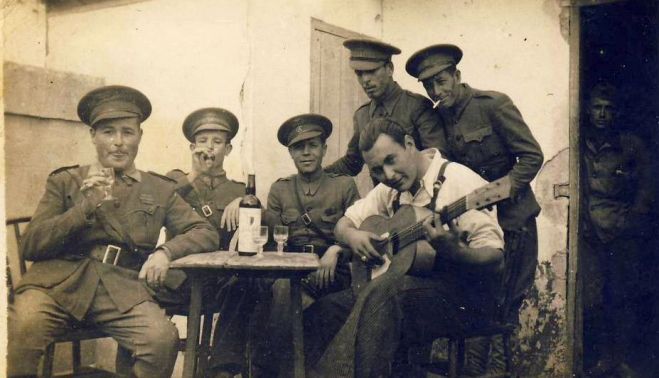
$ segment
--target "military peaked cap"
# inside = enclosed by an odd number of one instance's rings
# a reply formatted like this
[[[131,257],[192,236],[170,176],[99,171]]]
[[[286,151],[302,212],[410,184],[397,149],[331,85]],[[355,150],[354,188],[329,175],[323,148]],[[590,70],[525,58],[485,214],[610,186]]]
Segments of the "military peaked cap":
[[[101,120],[134,117],[138,118],[140,123],[147,119],[151,113],[152,108],[149,100],[144,94],[131,87],[114,85],[116,86],[107,86],[98,88],[87,93],[79,102],[77,110],[79,118],[86,124],[93,127]]]
[[[194,135],[200,131],[211,130],[223,131],[227,132],[229,141],[237,134],[239,126],[238,120],[234,114],[227,110],[220,108],[203,108],[193,112],[186,117],[183,123],[183,132],[185,136],[190,142],[194,142]]]
[[[332,131],[332,122],[327,118],[318,114],[303,114],[291,118],[284,122],[280,127],[278,131],[278,139],[281,144],[288,147],[300,141],[319,136],[324,139],[330,136]]]
[[[440,44],[427,47],[416,52],[408,59],[405,66],[406,70],[411,76],[415,77],[420,81],[427,79],[446,69],[459,63],[463,55],[460,48],[451,44]]]
[[[379,68],[384,63],[390,61],[392,55],[400,54],[401,50],[389,44],[375,40],[365,39],[349,39],[343,42],[343,45],[350,50],[350,67],[355,70],[373,70]]]

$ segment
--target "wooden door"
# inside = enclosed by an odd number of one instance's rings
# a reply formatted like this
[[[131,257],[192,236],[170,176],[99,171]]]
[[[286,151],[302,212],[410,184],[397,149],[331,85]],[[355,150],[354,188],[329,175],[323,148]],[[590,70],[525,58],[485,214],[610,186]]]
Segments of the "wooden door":
[[[328,148],[327,154],[324,159],[324,166],[328,165],[345,155],[348,143],[354,132],[353,123],[353,114],[358,107],[367,102],[368,98],[359,85],[354,72],[349,65],[349,51],[341,44],[348,38],[364,38],[364,35],[331,25],[316,19],[312,19],[311,26],[311,112],[321,114],[329,118],[333,124],[333,132],[327,142]],[[372,188],[372,183],[368,174],[368,170],[365,166],[361,173],[356,178],[357,184],[362,197]]]

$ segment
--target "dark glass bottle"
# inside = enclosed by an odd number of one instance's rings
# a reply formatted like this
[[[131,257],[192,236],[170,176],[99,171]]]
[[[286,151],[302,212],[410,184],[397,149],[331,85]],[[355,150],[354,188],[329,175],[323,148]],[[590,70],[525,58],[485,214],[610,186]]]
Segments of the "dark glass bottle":
[[[260,200],[256,197],[255,174],[248,174],[248,182],[245,191],[245,195],[241,200],[239,207],[239,228],[238,251],[239,255],[246,256],[251,256],[256,255],[259,247],[255,242],[253,238],[254,229],[261,225],[261,205]]]

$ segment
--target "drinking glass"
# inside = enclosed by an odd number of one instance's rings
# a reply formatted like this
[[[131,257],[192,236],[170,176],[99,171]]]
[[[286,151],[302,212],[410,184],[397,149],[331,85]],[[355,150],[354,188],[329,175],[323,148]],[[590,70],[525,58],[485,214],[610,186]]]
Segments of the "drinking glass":
[[[257,255],[262,256],[263,252],[263,245],[267,242],[268,238],[268,226],[255,226],[252,231],[253,233],[253,242],[259,246]]]
[[[288,238],[289,228],[283,225],[274,225],[273,239],[277,242],[277,253],[282,256],[284,249],[284,245]]]
[[[101,172],[105,177],[109,184],[105,186],[104,190],[105,194],[104,200],[108,201],[109,200],[114,200],[115,198],[112,194],[113,185],[115,180],[115,173],[113,168],[101,168]]]

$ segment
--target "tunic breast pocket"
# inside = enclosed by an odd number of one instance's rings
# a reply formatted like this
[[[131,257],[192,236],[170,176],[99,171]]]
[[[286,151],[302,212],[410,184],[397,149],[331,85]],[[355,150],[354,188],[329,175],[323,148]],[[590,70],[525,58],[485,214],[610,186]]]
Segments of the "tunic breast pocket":
[[[160,230],[163,225],[163,210],[161,206],[157,204],[153,204],[151,205],[141,205],[127,212],[124,216],[124,222],[126,229],[130,234],[136,244],[156,244],[160,231]]]
[[[494,132],[491,126],[487,125],[482,125],[477,128],[464,134],[463,138],[465,143],[464,155],[464,160],[467,165],[474,170],[479,171],[481,167],[488,166],[488,171],[493,170],[497,171],[502,170],[508,171],[507,165],[508,159],[505,147],[500,139]],[[482,172],[478,172],[482,175]]]

